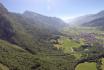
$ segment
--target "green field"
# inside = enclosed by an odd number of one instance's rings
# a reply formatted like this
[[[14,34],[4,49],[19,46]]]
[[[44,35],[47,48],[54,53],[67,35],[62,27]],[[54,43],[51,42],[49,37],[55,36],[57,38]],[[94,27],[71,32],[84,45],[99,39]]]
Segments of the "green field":
[[[55,47],[60,48],[62,49],[64,53],[67,53],[75,56],[77,60],[78,59],[81,57],[81,53],[75,52],[73,48],[77,48],[81,46],[81,43],[75,42],[77,41],[72,40],[67,37],[60,37],[62,38],[58,39],[59,44],[54,44]]]
[[[59,43],[58,44],[54,44],[55,47],[60,48],[65,52],[63,53],[74,53],[74,52],[73,48],[77,48],[81,46],[81,44],[76,42],[77,41],[72,40],[67,37],[62,37],[59,39],[58,40]]]
[[[63,49],[65,53],[69,53],[74,52],[73,49],[73,48],[77,47],[75,48],[80,47],[80,44],[74,41],[64,37],[61,39],[60,39],[62,42],[62,49]]]
[[[97,70],[96,67],[96,63],[92,62],[94,63],[92,63],[84,62],[86,63],[82,63],[77,66],[75,70]]]
[[[102,58],[102,67],[101,65],[102,70],[104,70],[104,58]]]

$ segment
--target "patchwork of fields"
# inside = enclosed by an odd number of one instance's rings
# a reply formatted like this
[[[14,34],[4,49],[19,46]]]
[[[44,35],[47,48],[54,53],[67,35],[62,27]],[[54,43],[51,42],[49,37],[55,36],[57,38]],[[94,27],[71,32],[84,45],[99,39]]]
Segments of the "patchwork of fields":
[[[104,51],[104,32],[95,28],[85,27],[76,27],[72,28],[66,28],[63,30],[64,36],[60,36],[59,40],[58,38],[58,43],[53,45],[56,47],[58,47],[58,49],[61,48],[65,53],[70,54],[75,56],[76,60],[82,59],[85,58],[91,58],[89,57],[94,58],[92,57],[97,56],[101,54],[104,54],[103,49]],[[96,61],[93,62],[89,63],[91,62],[87,63],[85,60],[85,63],[82,63],[77,66],[76,70],[88,70],[90,68],[92,70],[97,70],[96,66],[99,64],[95,64],[98,62]],[[102,66],[98,67],[101,68],[103,70],[104,66],[103,64]],[[99,60],[98,58],[97,60]]]

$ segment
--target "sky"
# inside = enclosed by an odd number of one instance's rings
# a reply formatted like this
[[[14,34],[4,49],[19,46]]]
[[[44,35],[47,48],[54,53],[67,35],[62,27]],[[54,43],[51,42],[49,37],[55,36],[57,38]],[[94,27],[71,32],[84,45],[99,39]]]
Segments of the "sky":
[[[22,13],[26,10],[32,11],[38,13],[48,16],[57,17],[59,17],[65,20],[66,19],[68,19],[84,15],[89,14],[97,13],[98,12],[104,10],[104,0],[0,0],[1,3],[5,5],[4,6],[10,11],[13,12]]]

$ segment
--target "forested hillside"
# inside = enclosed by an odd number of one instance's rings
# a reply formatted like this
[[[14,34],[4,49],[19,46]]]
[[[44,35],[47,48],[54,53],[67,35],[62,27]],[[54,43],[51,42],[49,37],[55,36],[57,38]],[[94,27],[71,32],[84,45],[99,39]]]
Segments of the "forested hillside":
[[[69,57],[71,61],[72,59],[73,61],[74,56],[70,55],[67,56],[61,49],[59,50],[55,47],[51,41],[51,40],[55,40],[59,38],[59,35],[61,35],[60,31],[60,27],[61,28],[65,26],[63,21],[57,18],[53,17],[49,17],[45,16],[35,13],[30,12],[26,12],[22,14],[15,13],[9,12],[1,3],[0,6],[0,59],[1,67],[0,67],[2,70],[6,69],[13,70],[69,70],[69,66],[72,65],[69,63],[69,59],[66,58]],[[2,65],[4,65],[4,69],[3,67]]]

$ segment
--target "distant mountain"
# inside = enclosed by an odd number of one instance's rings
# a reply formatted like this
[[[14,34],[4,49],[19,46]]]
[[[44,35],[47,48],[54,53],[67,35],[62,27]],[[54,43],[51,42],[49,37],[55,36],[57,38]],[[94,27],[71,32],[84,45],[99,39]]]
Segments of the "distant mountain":
[[[36,13],[28,11],[27,11],[22,14],[10,12],[0,3],[0,64],[2,64],[11,70],[71,70],[69,69],[71,65],[69,62],[70,60],[71,62],[71,58],[73,59],[74,57],[70,55],[67,56],[61,49],[56,49],[58,48],[54,47],[52,42],[51,41],[51,40],[55,40],[60,37],[61,33],[60,34],[60,29],[64,27],[65,25],[65,24],[61,19],[54,17],[50,17],[46,16]],[[67,59],[68,58],[70,59]]]
[[[90,21],[93,20],[92,16],[93,18],[93,14],[88,14],[90,15],[81,16],[73,19],[68,22],[70,24],[74,24],[79,25]]]
[[[91,14],[83,16],[81,16],[79,17],[74,19],[70,22],[68,23],[72,23],[80,25],[89,26],[104,26],[103,22],[104,24],[103,18],[104,20],[104,11],[102,11],[96,14]]]
[[[94,15],[93,20],[90,21],[82,24],[82,25],[87,26],[88,26],[101,27],[101,28],[104,27],[104,11],[102,11]]]
[[[24,17],[28,19],[27,20],[31,21],[33,22],[30,22],[34,24],[35,22],[35,27],[37,24],[38,27],[46,29],[51,30],[50,33],[52,30],[55,31],[56,34],[56,30],[60,30],[60,28],[64,27],[66,25],[65,22],[64,23],[61,19],[54,17],[50,17],[46,16],[36,13],[29,11],[25,11],[23,14]],[[35,20],[34,21],[34,19],[35,19]]]

